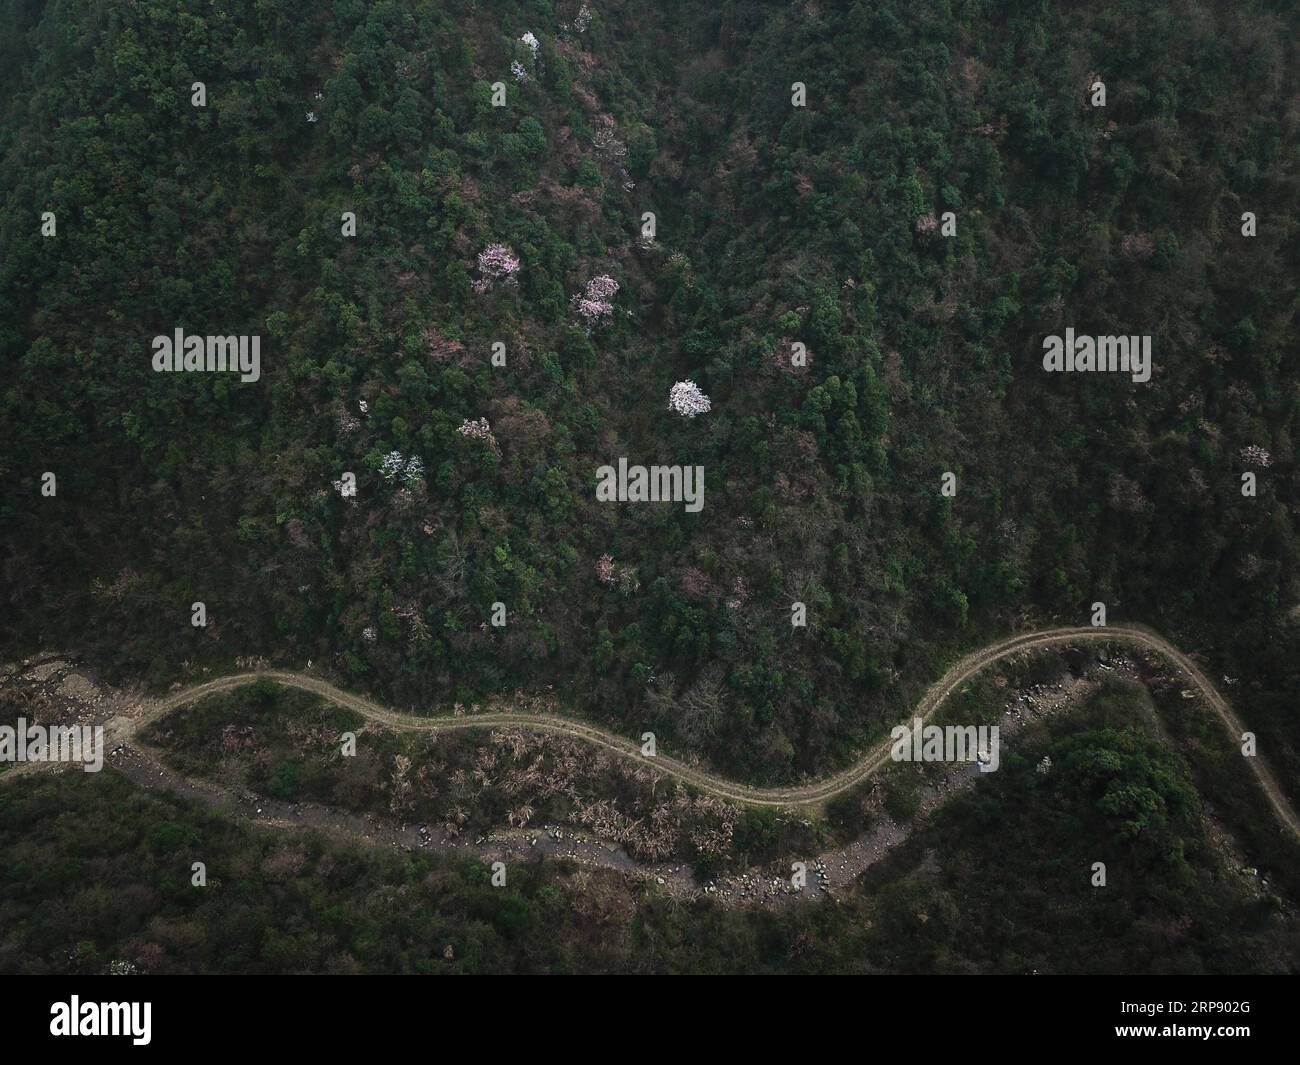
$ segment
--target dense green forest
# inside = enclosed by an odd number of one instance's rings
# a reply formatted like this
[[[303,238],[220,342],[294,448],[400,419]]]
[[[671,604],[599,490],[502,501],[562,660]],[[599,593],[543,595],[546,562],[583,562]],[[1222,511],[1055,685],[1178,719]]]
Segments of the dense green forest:
[[[68,647],[117,678],[162,685],[251,656],[327,669],[346,684],[419,709],[529,691],[759,783],[824,771],[891,722],[952,653],[1024,622],[1087,623],[1092,602],[1159,629],[1236,680],[1233,695],[1288,787],[1300,777],[1296,423],[1297,91],[1293,3],[1052,3],[1042,0],[624,2],[620,0],[137,2],[3,0],[0,15],[0,323],[1,637],[13,648]],[[1153,378],[1043,373],[1041,340],[1065,330],[1153,336]],[[596,502],[596,468],[619,459],[705,467],[705,509]],[[153,372],[150,342],[174,331],[261,336],[261,378]],[[669,387],[691,379],[713,400],[709,414],[683,419],[666,408]],[[594,316],[574,300],[602,277],[618,289]],[[808,604],[807,629],[789,625],[794,601]],[[933,231],[930,220],[951,211],[956,235]],[[333,488],[346,471],[358,480],[354,499]],[[1257,496],[1242,496],[1241,473],[1258,474]],[[944,472],[957,474],[956,497],[939,494]]]

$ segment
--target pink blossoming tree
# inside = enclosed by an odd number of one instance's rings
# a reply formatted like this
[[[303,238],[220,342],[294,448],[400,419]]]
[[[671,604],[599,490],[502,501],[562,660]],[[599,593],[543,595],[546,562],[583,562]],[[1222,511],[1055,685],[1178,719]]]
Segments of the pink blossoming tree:
[[[481,278],[473,283],[474,290],[481,293],[487,291],[494,282],[515,282],[522,262],[509,247],[501,244],[492,244],[479,253],[477,263]]]
[[[600,275],[589,280],[583,292],[572,297],[572,301],[575,311],[588,327],[607,324],[612,317],[614,308],[612,301],[619,290],[618,282],[607,275]]]

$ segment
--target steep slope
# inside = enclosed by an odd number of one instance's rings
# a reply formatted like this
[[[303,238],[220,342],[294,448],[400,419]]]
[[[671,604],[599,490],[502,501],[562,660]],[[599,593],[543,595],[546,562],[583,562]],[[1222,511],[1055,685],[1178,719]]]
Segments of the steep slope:
[[[547,691],[629,736],[652,727],[665,743],[757,784],[827,771],[898,715],[941,659],[1027,617],[1078,625],[1103,601],[1113,619],[1152,623],[1248,687],[1241,706],[1288,786],[1298,778],[1295,481],[1296,82],[1293,15],[1285,4],[1205,5],[879,4],[275,3],[229,9],[186,3],[5,5],[0,138],[5,208],[0,227],[5,638],[76,646],[117,672],[171,683],[189,663],[228,666],[239,656],[325,661],[346,681],[408,706],[525,688]],[[1152,336],[1153,378],[1043,373],[1042,338],[1065,330]],[[618,460],[704,466],[705,509],[596,502],[596,468]],[[261,335],[262,379],[153,372],[150,341],[179,327],[192,334]],[[688,420],[665,409],[670,385],[692,379],[713,399],[710,413]],[[611,312],[593,325],[572,300],[599,276],[618,282]],[[954,237],[930,229],[945,210],[955,213]],[[791,628],[791,603],[807,604],[808,628]],[[205,603],[207,627],[191,626],[191,603]],[[1089,102],[1098,76],[1108,89],[1105,108]],[[57,473],[57,496],[40,494],[44,471]],[[1241,473],[1258,475],[1257,495],[1241,495]],[[332,487],[353,472],[355,499]]]

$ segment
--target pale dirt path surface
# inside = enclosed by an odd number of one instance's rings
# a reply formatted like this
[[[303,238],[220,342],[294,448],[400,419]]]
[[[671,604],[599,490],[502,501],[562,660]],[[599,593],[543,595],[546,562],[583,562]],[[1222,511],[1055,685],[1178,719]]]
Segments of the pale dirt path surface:
[[[110,747],[130,740],[139,729],[194,700],[264,678],[312,693],[396,730],[448,731],[457,729],[517,726],[576,737],[681,780],[703,792],[746,805],[789,808],[818,807],[872,776],[889,762],[890,741],[883,742],[846,769],[805,785],[763,788],[732,781],[662,754],[647,760],[636,743],[582,721],[546,714],[496,710],[464,716],[421,716],[405,713],[344,691],[318,677],[283,670],[265,669],[221,677],[186,688],[145,707],[139,715],[112,721],[108,737]],[[1201,694],[1238,744],[1244,729],[1229,704],[1190,659],[1162,637],[1141,628],[1117,627],[1056,628],[1011,636],[963,657],[925,692],[911,716],[928,721],[949,696],[983,669],[1020,652],[1090,642],[1125,644],[1153,651],[1167,659]],[[1242,759],[1259,782],[1279,819],[1294,834],[1300,837],[1300,820],[1260,757]]]

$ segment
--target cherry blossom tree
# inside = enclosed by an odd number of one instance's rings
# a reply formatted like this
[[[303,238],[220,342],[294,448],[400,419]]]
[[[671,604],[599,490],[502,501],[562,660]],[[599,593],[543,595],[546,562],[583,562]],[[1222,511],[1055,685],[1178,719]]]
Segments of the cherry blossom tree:
[[[393,482],[399,480],[406,490],[415,491],[423,485],[425,469],[422,459],[417,456],[407,457],[397,450],[393,450],[383,458],[379,472],[386,481]]]
[[[749,597],[749,592],[743,577],[739,575],[735,577],[733,585],[733,595],[727,602],[727,607],[732,610],[736,610],[743,606]]]
[[[608,587],[616,587],[625,595],[638,591],[640,586],[636,571],[633,567],[616,565],[613,558],[608,554],[602,554],[595,565],[595,572],[598,580]]]
[[[711,411],[711,401],[694,382],[688,380],[675,383],[670,390],[668,408],[685,417],[691,418]]]
[[[614,308],[612,300],[619,290],[619,283],[608,275],[599,275],[588,281],[583,292],[572,297],[572,303],[576,312],[588,327],[607,324],[612,317]]]
[[[501,244],[491,244],[478,254],[477,266],[487,288],[495,281],[508,282],[515,281],[522,262],[508,246]],[[480,282],[474,282],[477,291]]]
[[[465,420],[458,428],[458,433],[468,438],[485,442],[494,453],[500,454],[499,445],[491,431],[488,420],[483,416],[475,420]]]
[[[614,560],[609,554],[603,554],[598,560],[595,567],[595,572],[598,579],[601,583],[612,586],[616,580]]]
[[[393,480],[404,469],[406,462],[405,458],[400,451],[394,450],[386,455],[381,464],[380,470],[381,476],[388,480]]]
[[[595,129],[593,133],[593,146],[599,156],[607,160],[616,161],[624,159],[627,154],[627,147],[617,136],[617,128],[615,120],[611,114],[599,114],[594,121]]]

